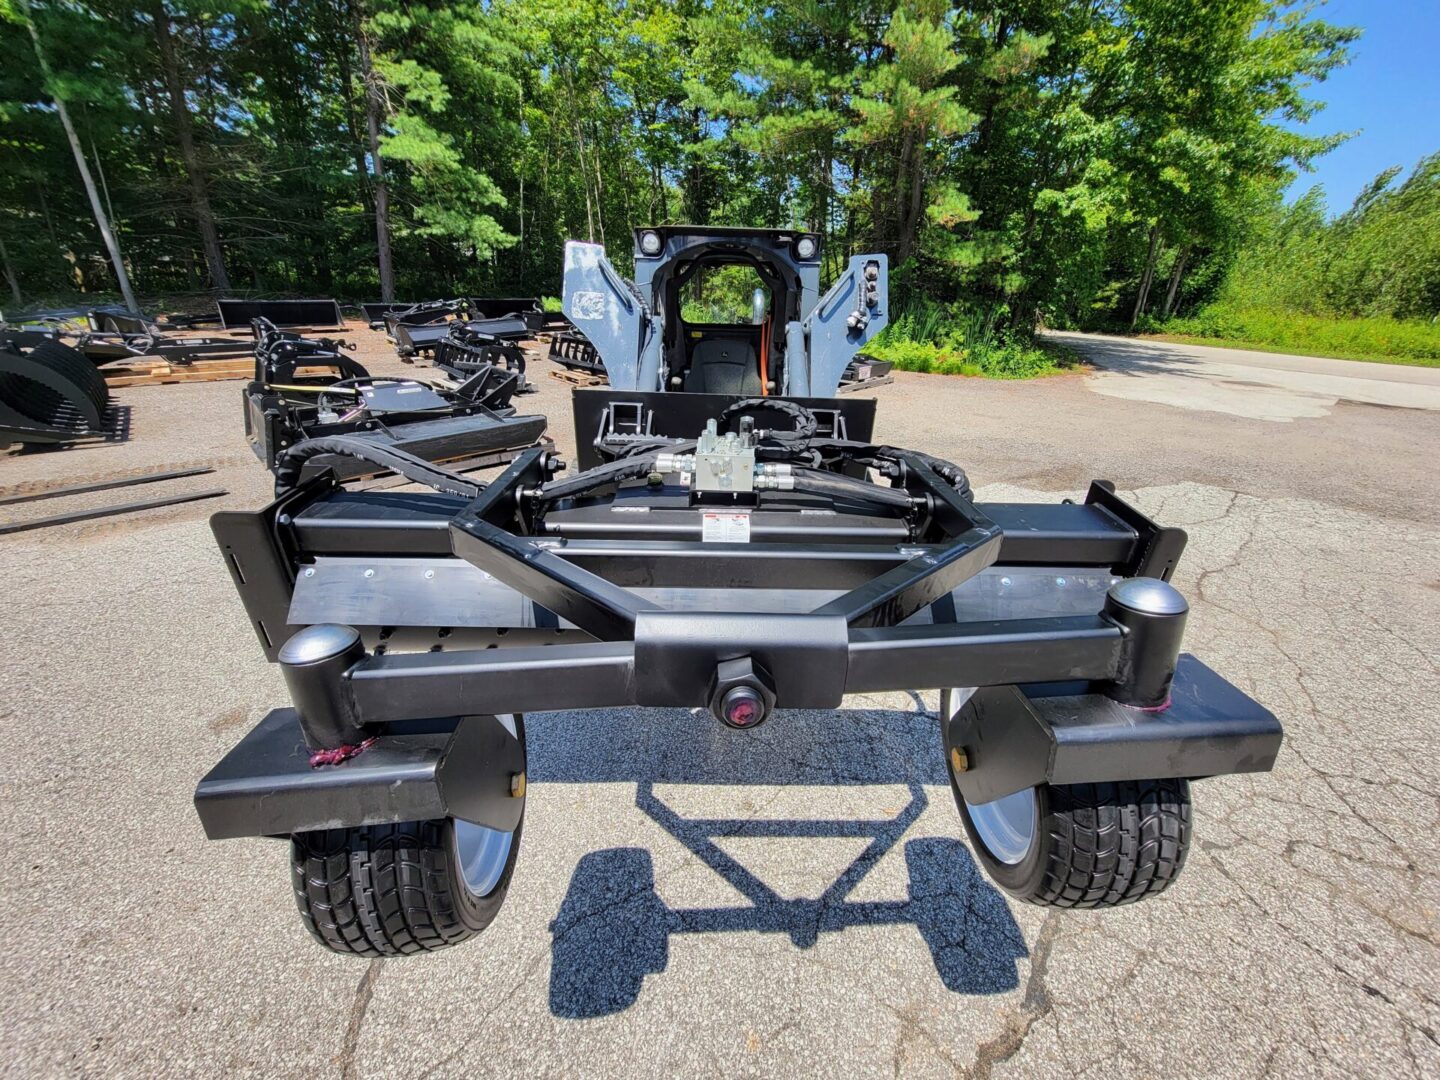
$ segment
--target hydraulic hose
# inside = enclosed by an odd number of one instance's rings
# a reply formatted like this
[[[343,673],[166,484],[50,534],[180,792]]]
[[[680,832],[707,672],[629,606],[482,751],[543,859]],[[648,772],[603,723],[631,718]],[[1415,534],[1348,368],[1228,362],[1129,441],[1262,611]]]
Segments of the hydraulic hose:
[[[317,457],[332,455],[355,458],[378,466],[442,493],[473,499],[484,490],[484,486],[407,452],[379,444],[356,435],[334,435],[300,442],[282,452],[277,459],[275,467],[277,497],[288,493],[299,485],[305,463]]]
[[[967,499],[973,496],[966,472],[952,462],[918,451],[885,445],[876,445],[836,439],[828,439],[815,442],[812,447],[823,454],[827,451],[837,453],[863,463],[896,462],[905,456],[915,459],[926,465]]]
[[[769,410],[787,415],[795,422],[794,432],[769,431],[768,437],[782,442],[789,446],[804,447],[818,430],[818,420],[812,411],[799,403],[776,397],[740,399],[723,410],[718,419],[718,425],[723,429],[731,418],[750,410]]]
[[[660,444],[572,476],[548,482],[542,488],[542,501],[552,502],[585,494],[600,487],[647,475],[654,471],[659,452],[686,453],[695,451],[696,443],[692,442]]]
[[[794,470],[794,490],[804,493],[822,495],[827,497],[881,505],[907,511],[911,510],[913,505],[910,495],[902,489],[885,487],[839,474],[816,470],[800,468]]]

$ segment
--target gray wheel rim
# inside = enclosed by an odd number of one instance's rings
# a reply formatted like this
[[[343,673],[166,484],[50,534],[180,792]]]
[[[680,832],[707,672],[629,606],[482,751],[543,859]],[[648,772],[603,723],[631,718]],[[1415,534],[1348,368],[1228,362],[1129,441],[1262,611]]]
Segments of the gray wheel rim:
[[[993,857],[1007,865],[1017,865],[1025,859],[1034,843],[1038,827],[1038,803],[1032,787],[987,803],[972,803],[961,796],[972,824],[981,841]],[[974,692],[973,686],[949,689],[949,715],[945,718],[947,723]]]
[[[453,823],[457,858],[466,887],[476,897],[488,896],[497,886],[506,866],[513,842],[513,833],[496,830],[457,819]]]
[[[1033,788],[1028,788],[988,803],[974,804],[964,800],[972,825],[991,855],[1006,865],[1015,865],[1025,860],[1034,842],[1038,821],[1038,806]]]
[[[497,830],[455,818],[452,823],[457,862],[467,889],[476,897],[486,897],[497,887],[507,865],[514,839],[514,832]],[[496,717],[513,736],[517,730],[513,715],[506,714]]]

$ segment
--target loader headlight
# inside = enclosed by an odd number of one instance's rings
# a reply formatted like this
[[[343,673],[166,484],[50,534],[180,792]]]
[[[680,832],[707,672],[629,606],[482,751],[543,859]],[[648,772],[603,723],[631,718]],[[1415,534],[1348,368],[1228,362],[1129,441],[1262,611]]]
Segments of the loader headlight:
[[[652,231],[646,231],[641,234],[640,241],[640,247],[643,254],[650,256],[658,255],[662,248],[663,242],[659,233]]]
[[[802,260],[812,260],[818,252],[818,243],[815,237],[809,235],[800,237],[795,246],[795,251],[798,258]]]

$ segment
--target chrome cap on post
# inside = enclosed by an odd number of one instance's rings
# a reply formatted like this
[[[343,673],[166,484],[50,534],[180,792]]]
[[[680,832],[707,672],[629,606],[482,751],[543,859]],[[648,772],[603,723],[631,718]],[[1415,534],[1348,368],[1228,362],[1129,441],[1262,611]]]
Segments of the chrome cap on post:
[[[330,749],[359,743],[366,737],[345,683],[347,671],[366,656],[360,632],[352,626],[326,623],[304,627],[281,646],[277,657],[308,745],[313,749]]]
[[[1111,586],[1107,593],[1108,598],[1113,603],[1139,613],[1158,616],[1172,616],[1188,614],[1189,607],[1184,595],[1167,582],[1156,578],[1138,577],[1123,580]]]
[[[278,662],[285,665],[307,665],[320,662],[351,650],[362,639],[359,631],[351,626],[329,623],[310,625],[300,630],[282,645],[278,654]]]
[[[1107,592],[1103,614],[1125,632],[1120,672],[1106,691],[1108,697],[1126,706],[1159,711],[1167,707],[1189,607],[1183,595],[1169,583],[1155,578],[1139,577],[1116,582]]]

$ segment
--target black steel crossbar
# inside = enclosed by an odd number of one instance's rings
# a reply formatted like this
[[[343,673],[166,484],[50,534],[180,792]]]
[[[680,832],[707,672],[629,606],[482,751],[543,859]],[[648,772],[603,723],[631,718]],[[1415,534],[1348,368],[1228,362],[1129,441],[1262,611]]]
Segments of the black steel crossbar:
[[[846,692],[858,693],[916,687],[1007,685],[1058,680],[1077,681],[1112,678],[1120,671],[1122,632],[1116,624],[1098,615],[855,629],[850,634]]]
[[[509,529],[528,486],[532,490],[544,480],[544,452],[538,449],[523,454],[450,523],[452,548],[457,555],[602,640],[626,640],[634,637],[636,617],[656,606],[568,557],[561,540],[519,535]],[[894,625],[935,602],[996,561],[1001,549],[1002,530],[919,459],[906,456],[903,460],[946,538],[945,543],[893,549],[907,560],[882,570],[816,610],[815,615],[840,617],[850,626]],[[750,560],[753,567],[762,565],[753,551],[729,551],[730,560]],[[736,578],[754,583],[754,574]]]
[[[824,689],[808,687],[805,701],[786,701],[786,686],[805,686],[809,680],[788,678],[783,665],[816,662],[805,649],[790,649],[781,637],[760,635],[751,649],[755,660],[771,672],[780,691],[776,707],[824,707],[814,695],[821,693],[831,707],[839,705],[843,694],[951,686],[985,686],[1051,680],[1102,682],[1115,679],[1122,669],[1122,628],[1098,615],[1016,621],[852,629],[835,662],[843,677]],[[640,640],[369,656],[348,672],[349,689],[363,723],[383,723],[480,711],[498,713],[621,707],[654,703],[636,676],[637,653],[674,648],[678,663],[687,659],[684,642]],[[705,706],[710,689],[703,679],[692,679],[693,700],[667,703]],[[746,616],[752,623],[765,616]],[[795,622],[808,616],[786,616]]]
[[[634,645],[630,642],[598,642],[585,644],[381,655],[370,657],[351,669],[347,678],[360,715],[370,722],[388,722],[467,713],[499,701],[495,712],[522,712],[619,706],[634,702]]]

